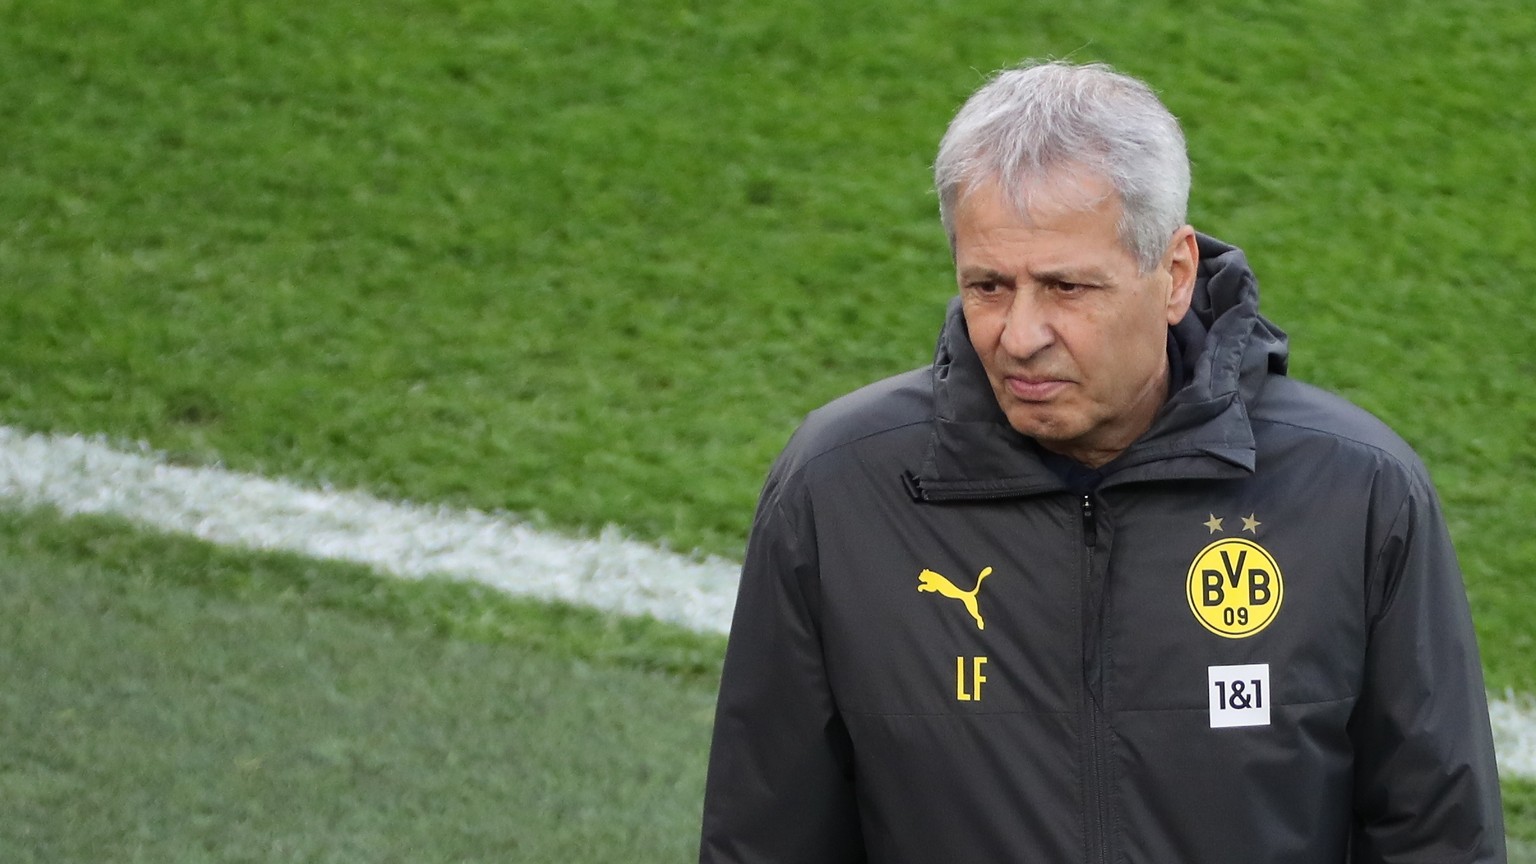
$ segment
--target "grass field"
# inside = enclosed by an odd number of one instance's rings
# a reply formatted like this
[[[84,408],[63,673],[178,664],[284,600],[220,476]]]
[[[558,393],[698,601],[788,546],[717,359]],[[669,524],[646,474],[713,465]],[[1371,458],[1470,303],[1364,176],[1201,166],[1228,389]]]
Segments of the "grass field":
[[[455,585],[379,586],[372,575],[285,557],[227,553],[198,543],[147,536],[102,520],[67,523],[45,514],[4,514],[0,528],[11,541],[0,555],[8,589],[0,596],[1,656],[9,685],[0,692],[0,733],[9,744],[0,758],[0,857],[8,862],[173,861],[676,861],[691,852],[715,682],[695,658],[626,657],[592,613],[542,610]]]
[[[925,170],[947,118],[987,71],[1031,55],[1102,59],[1154,81],[1187,126],[1195,167],[1194,224],[1248,249],[1265,289],[1265,309],[1292,334],[1294,374],[1340,391],[1386,418],[1424,454],[1448,504],[1494,688],[1536,693],[1536,535],[1536,353],[1533,141],[1536,9],[1516,0],[1396,4],[1231,2],[1212,12],[1169,2],[923,3],[380,2],[363,9],[333,3],[0,2],[0,424],[145,441],[183,461],[368,490],[387,497],[509,511],[572,533],[611,524],[672,547],[737,556],[762,472],[800,416],[832,395],[926,361],[951,278]],[[385,584],[359,571],[151,537],[120,524],[8,512],[0,523],[6,657],[0,799],[0,856],[7,860],[680,860],[691,846],[718,641],[567,609],[514,604],[462,586]],[[1509,783],[1511,833],[1536,840],[1536,786]]]

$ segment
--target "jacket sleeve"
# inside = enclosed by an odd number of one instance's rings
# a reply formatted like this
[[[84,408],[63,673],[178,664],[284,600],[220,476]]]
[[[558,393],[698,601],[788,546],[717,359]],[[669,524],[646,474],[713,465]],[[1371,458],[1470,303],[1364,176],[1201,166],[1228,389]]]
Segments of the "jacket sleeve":
[[[700,861],[704,864],[843,864],[865,860],[853,790],[851,744],[833,701],[824,664],[818,621],[818,577],[808,505],[792,506],[784,503],[781,485],[771,478],[760,502],[749,541],[722,677],[704,799]]]
[[[1506,856],[1500,793],[1482,673],[1463,582],[1438,503],[1426,475],[1414,476],[1381,542],[1368,584],[1367,609],[1370,625],[1363,686],[1349,726],[1356,752],[1354,861],[1375,864],[1505,862]]]

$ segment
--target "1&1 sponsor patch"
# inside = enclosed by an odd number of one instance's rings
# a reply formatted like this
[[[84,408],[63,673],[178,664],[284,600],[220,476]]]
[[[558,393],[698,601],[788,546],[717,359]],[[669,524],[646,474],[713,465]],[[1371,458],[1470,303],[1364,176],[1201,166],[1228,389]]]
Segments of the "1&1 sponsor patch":
[[[1272,698],[1268,663],[1208,667],[1208,690],[1210,729],[1270,725],[1270,706]]]

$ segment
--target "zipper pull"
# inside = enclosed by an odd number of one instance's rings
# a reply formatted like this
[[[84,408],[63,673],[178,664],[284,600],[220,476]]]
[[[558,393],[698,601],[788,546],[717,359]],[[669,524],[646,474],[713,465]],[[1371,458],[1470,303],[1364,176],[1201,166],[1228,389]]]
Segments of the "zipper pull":
[[[1097,537],[1094,502],[1090,494],[1084,494],[1081,499],[1081,512],[1085,545],[1091,547],[1096,545]]]
[[[924,502],[928,501],[927,491],[923,489],[921,481],[917,476],[910,471],[904,471],[902,477],[907,493],[916,502]]]

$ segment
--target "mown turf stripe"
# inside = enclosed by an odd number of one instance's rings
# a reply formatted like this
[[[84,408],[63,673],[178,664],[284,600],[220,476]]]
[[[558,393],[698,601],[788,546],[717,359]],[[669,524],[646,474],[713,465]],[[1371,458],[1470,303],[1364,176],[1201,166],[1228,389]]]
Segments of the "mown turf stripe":
[[[220,469],[176,466],[149,450],[131,454],[80,436],[47,436],[0,427],[0,497],[31,506],[50,505],[67,514],[113,515],[158,529],[231,546],[298,553],[316,558],[360,563],[388,575],[413,579],[433,575],[481,582],[518,596],[564,601],[627,615],[649,615],[702,632],[725,633],[735,598],[737,565],[719,558],[693,559],[626,538],[615,528],[595,538],[571,538],[536,529],[511,517],[474,511],[387,502],[360,493],[312,488]],[[1490,704],[1501,769],[1508,776],[1536,777],[1536,705],[1512,693]]]

